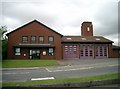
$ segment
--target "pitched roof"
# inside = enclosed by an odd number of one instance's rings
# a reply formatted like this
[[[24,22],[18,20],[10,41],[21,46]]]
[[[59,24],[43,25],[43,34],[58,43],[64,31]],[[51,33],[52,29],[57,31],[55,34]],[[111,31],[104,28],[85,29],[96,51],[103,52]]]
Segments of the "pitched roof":
[[[112,49],[113,48],[115,50],[120,50],[120,46],[113,45]]]
[[[34,22],[36,22],[41,25],[47,28],[61,36],[63,36],[63,35],[55,31],[47,26],[36,20],[34,20],[30,22],[14,30],[6,34],[7,36],[12,33],[28,25]]]
[[[98,42],[108,43],[112,43],[114,42],[101,36],[63,36],[62,38],[62,42],[93,42],[98,43],[96,42],[100,43]]]

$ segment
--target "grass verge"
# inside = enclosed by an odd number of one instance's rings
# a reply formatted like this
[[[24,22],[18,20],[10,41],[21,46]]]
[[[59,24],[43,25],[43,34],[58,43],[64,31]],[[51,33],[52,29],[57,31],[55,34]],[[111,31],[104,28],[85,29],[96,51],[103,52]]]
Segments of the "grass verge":
[[[89,81],[100,80],[109,79],[120,78],[120,74],[114,73],[115,74],[110,74],[100,75],[87,77],[77,78],[67,78],[61,79],[47,80],[33,81],[19,82],[3,82],[2,85],[5,86],[33,86],[43,84],[57,84],[62,83],[66,83],[70,82],[68,83],[77,82],[84,82]]]
[[[49,66],[53,66],[57,65],[57,61],[55,60],[3,60],[2,63],[2,67],[5,68],[18,68],[31,67],[40,67]]]

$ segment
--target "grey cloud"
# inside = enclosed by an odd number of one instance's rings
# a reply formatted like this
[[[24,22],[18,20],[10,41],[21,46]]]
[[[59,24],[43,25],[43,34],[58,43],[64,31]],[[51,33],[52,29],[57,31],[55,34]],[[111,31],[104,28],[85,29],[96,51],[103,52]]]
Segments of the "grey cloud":
[[[34,3],[3,3],[3,14],[4,18],[8,18],[6,17],[11,18],[12,18],[20,20],[22,23],[20,24],[33,20],[34,19],[38,19],[39,20],[40,18],[40,21],[46,23],[44,24],[49,24],[50,25],[54,24],[55,21],[53,21],[57,18],[55,16],[51,16],[50,13],[48,13],[42,10],[43,7],[42,6],[40,2],[39,4],[37,3],[32,4]]]
[[[110,2],[103,4],[103,7],[102,4],[100,8],[98,8],[98,10],[97,14],[96,14],[94,19],[96,20],[94,21],[100,25],[95,26],[96,34],[97,35],[104,35],[104,36],[118,33],[118,14],[117,7],[118,9],[117,5],[117,1],[116,3]]]
[[[71,29],[71,34],[74,35],[79,35],[80,33],[81,25],[83,21],[91,21],[93,22],[94,30],[94,34],[97,35],[107,36],[109,37],[113,35],[118,33],[117,18],[118,20],[117,13],[117,2],[118,0],[77,0],[49,0],[51,1],[45,0],[34,0],[19,2],[17,2],[18,0],[16,0],[16,2],[2,2],[3,12],[4,19],[9,18],[13,19],[13,25],[5,20],[4,23],[8,24],[8,28],[13,28],[18,27],[22,25],[27,22],[32,21],[30,20],[36,19],[53,29],[59,32],[59,33],[66,32],[66,33],[62,33],[68,35],[69,35],[70,31],[68,34],[67,32],[69,28],[69,32]],[[114,38],[110,39],[114,41]],[[75,31],[73,34],[73,30]]]

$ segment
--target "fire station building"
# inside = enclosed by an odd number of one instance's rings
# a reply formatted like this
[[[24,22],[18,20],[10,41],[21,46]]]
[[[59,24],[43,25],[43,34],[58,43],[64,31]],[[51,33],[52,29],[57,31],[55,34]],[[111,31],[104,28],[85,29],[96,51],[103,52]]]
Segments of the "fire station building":
[[[8,51],[7,55],[8,59],[88,59],[92,58],[93,59],[110,58],[114,57],[115,52],[116,52],[120,53],[119,51],[114,51],[114,54],[113,51],[113,46],[112,43],[114,42],[101,36],[94,36],[93,33],[93,27],[92,22],[83,22],[81,26],[81,35],[79,36],[64,36],[45,25],[36,20],[35,20],[26,24],[11,32],[7,34],[8,38]]]

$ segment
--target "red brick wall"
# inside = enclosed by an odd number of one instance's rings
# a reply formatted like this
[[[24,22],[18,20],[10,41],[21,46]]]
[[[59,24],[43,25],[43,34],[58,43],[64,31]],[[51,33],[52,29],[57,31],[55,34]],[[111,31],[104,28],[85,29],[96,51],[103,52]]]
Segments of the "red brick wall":
[[[111,57],[116,58],[120,58],[120,50],[113,50],[113,56]]]
[[[23,55],[19,56],[15,56],[14,53],[14,47],[12,46],[17,45],[20,43],[22,43],[22,36],[28,36],[29,38],[29,42],[27,43],[30,43],[30,37],[32,36],[36,36],[36,44],[39,44],[38,39],[39,36],[44,36],[44,44],[49,44],[48,41],[48,36],[54,36],[54,43],[50,43],[54,45],[55,45],[55,55],[51,58],[60,59],[61,59],[61,51],[62,53],[61,48],[61,36],[53,31],[52,31],[48,28],[36,22],[32,22],[32,23],[25,26],[9,34],[8,35],[8,58],[23,58],[27,59],[30,57],[26,56],[28,57],[23,57]],[[44,56],[46,57],[42,57],[45,58],[49,58],[48,56]],[[22,49],[22,52],[26,51]],[[28,51],[27,49],[26,52]]]
[[[25,48],[23,48],[25,49],[21,48],[21,55],[19,55],[21,56],[13,55],[14,59],[29,59],[29,50]],[[26,54],[26,56],[23,55]]]
[[[112,58],[113,52],[112,48],[112,44],[109,44],[108,47],[108,58]]]

